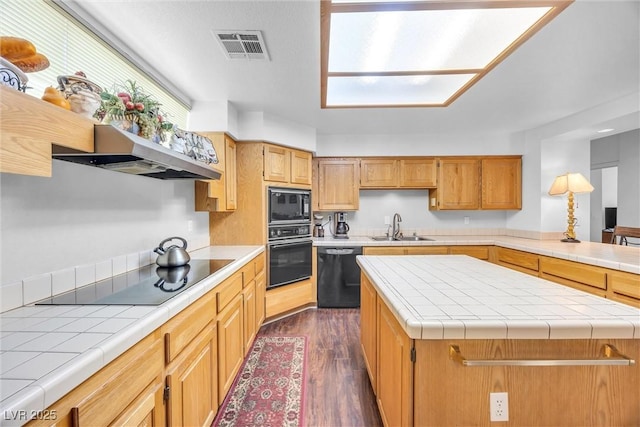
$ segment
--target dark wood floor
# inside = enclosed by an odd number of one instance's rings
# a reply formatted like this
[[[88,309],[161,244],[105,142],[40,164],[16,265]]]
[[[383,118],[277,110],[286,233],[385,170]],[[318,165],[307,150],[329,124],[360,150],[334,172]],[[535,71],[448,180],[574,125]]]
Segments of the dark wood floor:
[[[306,392],[305,421],[304,425],[308,427],[355,427],[359,426],[374,427],[382,425],[364,363],[359,340],[359,309],[310,309],[265,325],[260,330],[259,334],[304,334],[308,336],[307,380]]]

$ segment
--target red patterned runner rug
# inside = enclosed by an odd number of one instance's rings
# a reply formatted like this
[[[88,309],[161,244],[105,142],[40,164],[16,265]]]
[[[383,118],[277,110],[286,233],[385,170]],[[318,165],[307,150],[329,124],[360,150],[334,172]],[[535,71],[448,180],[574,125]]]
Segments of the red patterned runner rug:
[[[255,340],[252,348],[218,413],[211,427],[223,427],[234,426],[297,427],[303,425],[303,415],[305,393],[307,336],[258,336]]]

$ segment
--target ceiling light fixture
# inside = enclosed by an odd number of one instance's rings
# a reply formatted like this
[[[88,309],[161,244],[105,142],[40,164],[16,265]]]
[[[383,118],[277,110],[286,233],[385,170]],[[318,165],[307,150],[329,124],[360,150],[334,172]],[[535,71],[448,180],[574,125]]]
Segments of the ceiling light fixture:
[[[440,107],[449,105],[535,33],[567,7],[574,0],[491,0],[485,1],[419,0],[415,1],[371,0],[321,0],[321,108],[406,107]]]
[[[599,133],[605,133],[610,132],[614,130],[613,128],[605,128],[607,129],[603,129],[596,131]]]

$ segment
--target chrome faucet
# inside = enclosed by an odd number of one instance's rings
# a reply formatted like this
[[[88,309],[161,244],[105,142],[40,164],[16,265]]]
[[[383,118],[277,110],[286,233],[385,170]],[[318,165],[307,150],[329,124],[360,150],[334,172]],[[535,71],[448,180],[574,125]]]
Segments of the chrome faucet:
[[[399,213],[395,213],[393,217],[393,222],[392,237],[395,239],[400,238],[402,235],[400,231],[400,227],[399,223],[403,221]]]

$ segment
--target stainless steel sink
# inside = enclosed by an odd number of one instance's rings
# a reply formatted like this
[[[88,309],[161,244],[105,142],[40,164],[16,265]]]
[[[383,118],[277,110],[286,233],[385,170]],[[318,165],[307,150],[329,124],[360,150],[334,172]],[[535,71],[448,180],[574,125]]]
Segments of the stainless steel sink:
[[[396,240],[409,241],[433,241],[433,239],[425,237],[419,236],[404,236]]]
[[[377,241],[433,241],[433,239],[425,237],[419,236],[403,236],[398,238],[394,238],[390,236],[374,236],[370,239]]]

